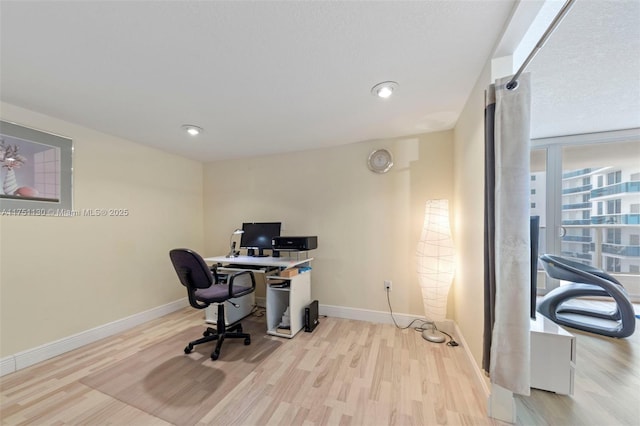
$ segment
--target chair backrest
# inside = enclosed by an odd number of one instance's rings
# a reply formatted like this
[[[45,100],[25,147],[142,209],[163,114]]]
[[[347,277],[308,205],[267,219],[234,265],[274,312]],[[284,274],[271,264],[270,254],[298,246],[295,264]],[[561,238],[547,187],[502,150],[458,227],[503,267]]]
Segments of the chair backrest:
[[[594,280],[598,282],[598,278],[606,280],[617,285],[622,286],[622,284],[611,275],[600,269],[594,267],[553,255],[547,254],[543,254],[540,259],[547,274],[552,278],[573,282],[584,283],[590,284],[591,283],[596,284]]]
[[[190,290],[192,290],[208,288],[217,281],[217,279],[199,254],[189,249],[172,249],[169,254],[173,265],[179,278],[181,283]]]

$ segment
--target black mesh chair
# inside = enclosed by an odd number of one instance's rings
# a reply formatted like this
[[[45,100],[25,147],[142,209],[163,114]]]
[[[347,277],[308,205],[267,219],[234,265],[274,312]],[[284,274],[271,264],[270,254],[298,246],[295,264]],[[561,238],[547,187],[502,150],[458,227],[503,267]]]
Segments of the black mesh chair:
[[[217,344],[211,355],[212,360],[218,359],[222,344],[226,338],[243,338],[245,346],[251,343],[249,334],[243,332],[240,322],[235,323],[227,327],[225,321],[225,301],[233,304],[230,299],[240,297],[255,291],[255,279],[252,271],[242,271],[237,273],[229,274],[225,283],[220,283],[215,268],[209,268],[200,255],[190,249],[172,249],[169,254],[173,265],[182,284],[186,287],[189,301],[191,306],[197,309],[204,309],[212,303],[218,304],[216,329],[208,327],[201,338],[189,343],[184,350],[186,354],[190,353],[195,345],[217,340]]]

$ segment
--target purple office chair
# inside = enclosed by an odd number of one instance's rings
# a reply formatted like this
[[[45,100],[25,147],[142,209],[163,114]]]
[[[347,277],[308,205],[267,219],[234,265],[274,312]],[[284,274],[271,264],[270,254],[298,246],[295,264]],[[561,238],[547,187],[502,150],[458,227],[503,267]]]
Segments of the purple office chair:
[[[243,338],[245,346],[250,344],[250,334],[243,333],[241,323],[237,322],[227,327],[225,321],[225,302],[229,302],[236,307],[229,299],[240,297],[255,291],[256,284],[253,272],[248,270],[227,275],[226,283],[220,282],[215,268],[209,268],[200,255],[190,249],[172,249],[169,254],[173,265],[182,284],[186,287],[189,301],[191,306],[197,309],[203,309],[214,303],[218,303],[218,311],[216,329],[208,327],[201,338],[189,343],[184,350],[186,354],[190,353],[195,345],[217,340],[217,344],[211,355],[212,360],[218,359],[222,344],[226,338]]]

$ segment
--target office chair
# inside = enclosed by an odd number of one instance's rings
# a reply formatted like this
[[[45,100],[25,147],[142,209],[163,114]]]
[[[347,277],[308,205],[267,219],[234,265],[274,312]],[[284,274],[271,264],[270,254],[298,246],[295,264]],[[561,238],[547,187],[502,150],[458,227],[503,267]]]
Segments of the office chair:
[[[578,329],[610,337],[623,338],[631,336],[635,330],[636,322],[634,308],[625,289],[619,281],[601,269],[568,260],[558,256],[543,254],[540,259],[547,274],[552,278],[572,282],[570,284],[556,288],[548,293],[538,304],[537,309],[542,315],[559,324]],[[612,298],[616,305],[612,310],[599,310],[589,306],[578,306],[564,303],[572,299],[590,296]]]
[[[243,333],[241,324],[237,322],[227,327],[225,323],[225,306],[224,302],[228,302],[237,307],[230,299],[240,297],[255,291],[256,284],[253,272],[248,270],[228,275],[226,284],[220,282],[215,268],[209,268],[200,255],[190,249],[174,249],[170,251],[170,258],[182,285],[186,287],[190,305],[197,309],[204,309],[212,303],[218,303],[218,311],[216,329],[208,327],[201,338],[189,343],[184,350],[186,354],[190,353],[195,345],[217,340],[217,344],[211,355],[212,360],[218,359],[222,344],[226,338],[243,338],[245,346],[250,344],[250,334]]]

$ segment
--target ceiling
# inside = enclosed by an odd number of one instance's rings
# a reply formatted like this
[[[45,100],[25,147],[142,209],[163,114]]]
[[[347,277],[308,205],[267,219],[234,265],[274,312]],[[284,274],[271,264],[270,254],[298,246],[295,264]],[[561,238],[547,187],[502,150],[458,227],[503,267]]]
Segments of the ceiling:
[[[363,141],[452,129],[486,61],[491,57],[516,2],[511,0],[441,1],[264,1],[159,1],[27,1],[0,1],[0,99],[5,102],[200,161],[210,161],[322,148]],[[640,19],[640,1],[579,1],[528,69],[533,73],[532,136],[537,137],[635,127],[640,127],[640,54]],[[371,87],[388,79],[400,84],[392,99],[382,100],[371,95]],[[197,139],[186,135],[180,126],[193,123],[205,129]],[[614,114],[601,112],[609,106]]]
[[[569,135],[636,128],[640,127],[640,0],[577,0],[539,53],[535,57],[527,69],[531,74],[532,105],[531,122],[533,138]]]

